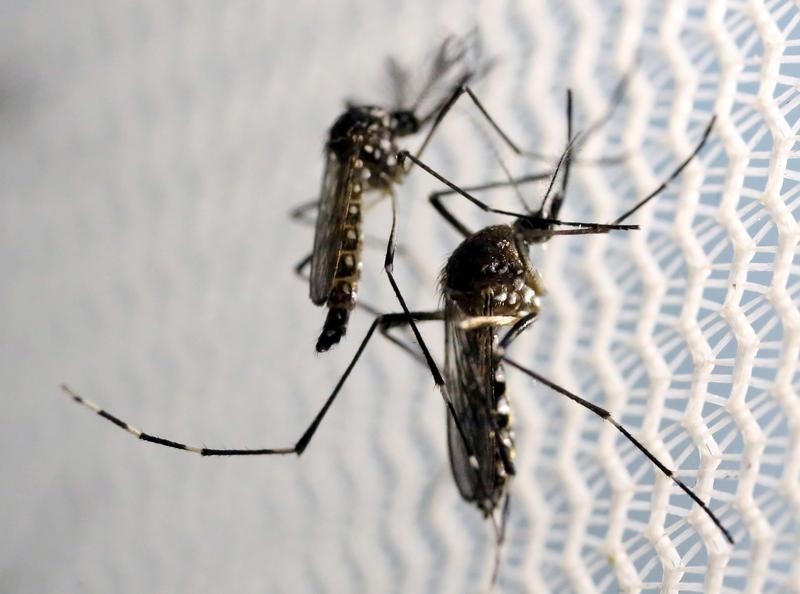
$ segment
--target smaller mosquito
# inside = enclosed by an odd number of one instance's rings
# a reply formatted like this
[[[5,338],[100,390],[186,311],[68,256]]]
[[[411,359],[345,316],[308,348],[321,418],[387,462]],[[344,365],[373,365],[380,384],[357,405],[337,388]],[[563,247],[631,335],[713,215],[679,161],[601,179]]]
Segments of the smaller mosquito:
[[[430,202],[446,221],[465,237],[448,259],[441,274],[440,289],[444,308],[435,312],[410,312],[410,317],[416,321],[441,320],[445,326],[445,377],[449,402],[455,413],[448,416],[448,441],[452,474],[463,499],[475,505],[495,526],[497,545],[494,580],[496,576],[508,509],[508,483],[515,474],[513,433],[503,362],[586,408],[615,427],[666,476],[699,505],[732,545],[733,537],[704,501],[654,455],[608,412],[507,357],[506,350],[536,319],[540,310],[540,299],[546,292],[543,280],[528,256],[531,245],[544,243],[556,235],[590,234],[638,228],[621,224],[665,189],[700,151],[709,137],[715,121],[712,117],[695,149],[660,186],[608,225],[562,221],[558,217],[566,194],[572,152],[578,137],[572,137],[571,96],[568,92],[567,111],[569,144],[556,167],[541,205],[537,210],[517,213],[493,208],[474,197],[471,192],[537,179],[542,176],[530,176],[526,179],[492,183],[461,189],[405,150],[398,155],[400,161],[410,160],[450,188],[431,195]],[[442,204],[443,196],[459,194],[485,211],[513,217],[513,224],[490,226],[473,233]],[[390,334],[391,340],[419,359],[419,352]],[[560,190],[553,192],[553,187],[562,169]]]
[[[375,105],[348,103],[346,111],[339,116],[330,129],[325,146],[325,167],[319,199],[295,209],[293,216],[298,218],[312,207],[317,209],[312,252],[295,267],[300,275],[310,263],[309,296],[314,305],[327,307],[328,313],[316,345],[317,352],[327,351],[339,342],[345,334],[350,314],[356,303],[361,264],[362,241],[362,194],[374,191],[392,196],[393,216],[395,210],[393,189],[408,171],[397,162],[397,139],[417,133],[426,127],[430,128],[417,154],[423,151],[444,116],[462,92],[462,88],[481,73],[465,64],[476,43],[476,32],[463,37],[447,37],[438,49],[425,82],[415,100],[408,106],[407,102],[409,73],[393,60],[389,59],[389,71],[395,90],[396,108],[386,108]],[[433,95],[433,105],[428,99]]]

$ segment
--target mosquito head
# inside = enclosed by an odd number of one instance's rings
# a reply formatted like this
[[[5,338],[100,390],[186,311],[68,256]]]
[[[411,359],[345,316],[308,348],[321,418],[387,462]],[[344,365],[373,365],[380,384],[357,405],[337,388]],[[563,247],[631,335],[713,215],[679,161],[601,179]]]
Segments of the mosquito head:
[[[414,134],[419,131],[421,124],[414,111],[410,110],[397,110],[391,113],[391,120],[393,124],[394,132],[396,136],[402,136]]]
[[[549,240],[553,236],[549,231],[553,229],[553,224],[550,219],[542,215],[541,210],[524,217],[519,217],[513,222],[514,235],[527,245],[543,243]]]

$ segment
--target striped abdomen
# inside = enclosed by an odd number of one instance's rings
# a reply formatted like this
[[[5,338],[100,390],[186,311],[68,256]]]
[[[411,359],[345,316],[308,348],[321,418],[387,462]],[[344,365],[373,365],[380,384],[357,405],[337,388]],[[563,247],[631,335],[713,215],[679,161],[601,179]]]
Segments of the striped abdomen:
[[[502,362],[497,359],[494,371],[493,385],[494,399],[494,408],[492,412],[495,436],[496,452],[497,458],[495,468],[495,483],[499,491],[497,502],[504,491],[507,481],[515,475],[514,457],[515,457],[513,423],[510,406],[506,392],[506,384]]]
[[[351,192],[346,218],[339,237],[341,237],[335,274],[331,286],[327,301],[328,313],[316,345],[317,352],[324,352],[339,342],[346,332],[349,316],[356,303],[357,287],[360,275],[362,243],[361,232],[361,188],[357,182]]]

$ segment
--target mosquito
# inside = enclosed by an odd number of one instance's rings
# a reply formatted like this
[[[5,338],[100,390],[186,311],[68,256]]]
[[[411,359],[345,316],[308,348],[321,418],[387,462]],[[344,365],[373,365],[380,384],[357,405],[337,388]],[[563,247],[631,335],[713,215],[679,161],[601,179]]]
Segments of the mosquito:
[[[608,225],[558,220],[566,196],[572,152],[581,135],[572,136],[572,100],[568,92],[567,111],[569,143],[557,165],[539,209],[518,213],[494,208],[474,197],[471,192],[517,184],[519,180],[497,182],[462,189],[405,150],[398,155],[400,162],[409,160],[449,188],[431,195],[429,200],[440,215],[465,238],[448,258],[440,277],[441,310],[429,312],[411,312],[415,320],[435,320],[445,323],[445,351],[444,374],[451,408],[456,412],[448,416],[447,427],[450,464],[455,483],[463,499],[477,507],[485,517],[491,519],[495,528],[497,547],[493,583],[496,578],[509,504],[508,484],[515,474],[512,420],[503,364],[507,364],[582,406],[612,425],[697,504],[719,529],[730,544],[735,544],[732,535],[705,502],[607,411],[508,357],[505,352],[517,338],[534,323],[540,312],[540,298],[547,292],[542,277],[529,258],[530,246],[549,241],[553,236],[602,233],[614,230],[635,230],[638,226],[622,224],[665,189],[699,153],[711,133],[716,117],[711,118],[693,152],[653,191]],[[448,195],[460,195],[485,211],[514,218],[511,224],[495,225],[473,232],[448,210],[441,199]],[[418,351],[390,334],[392,341],[420,359]],[[560,171],[560,188],[553,192]]]
[[[395,214],[393,187],[400,183],[407,172],[397,161],[397,139],[415,134],[430,127],[417,154],[422,153],[445,114],[456,100],[458,92],[479,73],[465,63],[476,42],[474,32],[462,37],[447,37],[437,50],[425,82],[415,100],[407,107],[409,73],[393,59],[389,59],[389,72],[395,91],[395,108],[349,102],[346,109],[335,121],[329,131],[325,147],[325,167],[318,199],[295,209],[293,216],[298,219],[311,208],[317,211],[312,252],[295,267],[300,275],[310,265],[308,277],[310,299],[315,305],[327,307],[327,315],[316,344],[317,353],[327,351],[341,341],[346,332],[350,315],[356,304],[363,244],[362,231],[362,195],[370,191],[392,196],[393,218]]]

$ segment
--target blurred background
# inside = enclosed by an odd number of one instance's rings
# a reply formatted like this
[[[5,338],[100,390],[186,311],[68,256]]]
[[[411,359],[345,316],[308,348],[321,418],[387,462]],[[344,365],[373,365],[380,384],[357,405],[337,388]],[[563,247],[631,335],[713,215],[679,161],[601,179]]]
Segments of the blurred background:
[[[372,320],[356,310],[345,343],[321,357],[313,349],[324,316],[292,269],[311,250],[312,229],[290,221],[288,211],[319,191],[325,133],[349,97],[380,104],[391,99],[384,64],[389,54],[420,73],[443,37],[479,27],[485,55],[497,64],[475,90],[519,144],[556,156],[564,145],[564,90],[575,89],[578,128],[602,116],[616,82],[630,72],[627,96],[611,121],[586,147],[586,158],[628,154],[621,165],[576,167],[565,219],[609,221],[658,184],[693,147],[713,112],[720,120],[703,154],[661,198],[636,219],[645,229],[636,235],[562,239],[533,254],[550,289],[541,321],[515,346],[515,357],[616,413],[707,500],[738,539],[735,548],[624,440],[576,407],[508,370],[518,436],[519,479],[513,484],[511,514],[498,592],[800,591],[797,533],[800,510],[799,305],[797,149],[799,15],[794,2],[621,1],[267,2],[4,1],[0,3],[0,384],[4,396],[0,445],[0,592],[480,592],[488,590],[495,543],[489,525],[459,497],[448,468],[443,407],[428,372],[386,341],[374,340],[303,457],[207,459],[142,443],[66,400],[57,388],[62,382],[141,429],[179,441],[213,447],[279,447],[293,445],[327,396]],[[397,275],[411,308],[435,308],[437,273],[459,239],[426,204],[435,183],[416,170],[399,189],[401,255]],[[464,101],[425,153],[430,163],[459,184],[501,179],[488,132]],[[398,308],[382,271],[382,250],[367,248],[360,297],[387,312]],[[367,213],[366,234],[386,239],[390,206],[384,201]],[[500,153],[516,174],[550,167]],[[459,212],[475,228],[497,221],[460,204]],[[434,324],[423,331],[441,361],[442,330]],[[486,195],[493,204],[517,205],[506,192]]]

